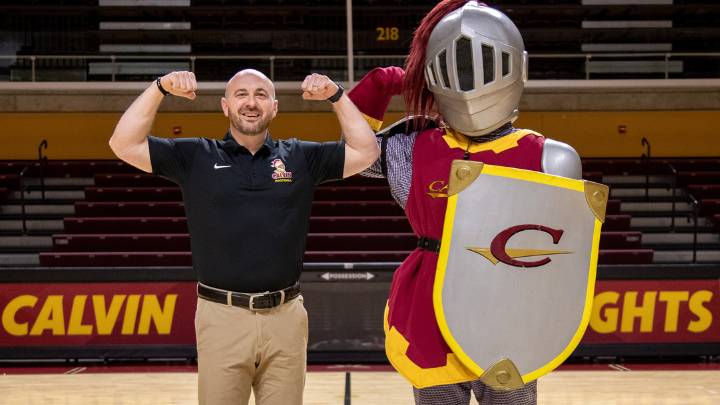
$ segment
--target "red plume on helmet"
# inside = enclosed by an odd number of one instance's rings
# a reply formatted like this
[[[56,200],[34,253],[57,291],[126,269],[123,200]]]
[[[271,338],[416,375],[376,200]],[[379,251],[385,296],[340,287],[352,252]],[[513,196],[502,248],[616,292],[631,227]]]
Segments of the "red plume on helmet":
[[[404,68],[405,74],[403,85],[403,95],[406,106],[406,113],[421,117],[428,114],[431,110],[434,102],[432,94],[426,87],[424,72],[427,47],[430,36],[437,24],[442,18],[469,2],[471,0],[442,0],[424,17],[415,31],[409,54]],[[486,5],[478,1],[478,5]],[[422,126],[422,117],[420,123]]]

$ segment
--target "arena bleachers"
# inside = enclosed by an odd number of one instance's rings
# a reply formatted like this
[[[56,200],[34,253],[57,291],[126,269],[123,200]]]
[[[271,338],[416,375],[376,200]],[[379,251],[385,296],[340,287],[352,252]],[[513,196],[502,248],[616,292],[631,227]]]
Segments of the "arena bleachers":
[[[61,7],[54,2],[35,2],[8,1],[0,4],[0,15],[13,16],[2,19],[4,30],[18,42],[17,55],[29,56],[0,67],[0,75],[15,80],[64,80],[68,81],[143,80],[165,70],[193,67],[201,80],[225,80],[234,72],[237,61],[204,57],[240,53],[247,56],[275,55],[280,58],[273,61],[260,57],[245,62],[266,72],[275,65],[275,80],[299,80],[310,70],[321,71],[339,78],[345,73],[345,61],[338,59],[281,59],[285,55],[344,55],[346,33],[345,3],[334,1],[300,1],[232,2],[208,0],[187,2],[185,6],[164,6],[161,1],[135,8],[130,1],[108,5],[82,1],[65,1]],[[720,58],[700,55],[673,58],[666,62],[663,52],[716,52],[719,35],[715,27],[720,10],[717,2],[695,1],[624,4],[617,2],[602,4],[568,1],[536,2],[500,0],[488,3],[509,15],[521,30],[529,54],[546,55],[530,63],[530,79],[579,79],[589,73],[600,78],[664,77],[666,67],[671,77],[711,77],[720,65]],[[436,1],[383,1],[353,1],[354,48],[358,55],[404,55],[416,25]],[[355,64],[359,77],[372,67],[384,64],[402,64],[402,58],[386,61],[380,59],[370,62],[360,58]],[[617,52],[646,53],[646,57],[624,60],[607,56]],[[97,55],[93,58],[43,58],[31,60],[30,55],[74,55]],[[121,59],[130,55],[157,56],[147,60]],[[202,57],[192,62],[176,58],[185,54]],[[547,58],[554,54],[576,54],[580,57]],[[580,52],[593,53],[593,58],[587,60]]]
[[[5,240],[2,250],[4,256],[25,255],[25,264],[51,267],[142,266],[191,266],[190,245],[181,194],[178,187],[164,178],[142,173],[118,161],[50,161],[41,168],[38,162],[0,162],[0,199],[4,195],[1,231]],[[720,163],[719,159],[668,159],[647,161],[640,159],[585,159],[585,178],[611,185],[611,193],[601,239],[599,264],[638,264],[687,262],[695,248],[697,261],[720,262],[715,252],[720,244],[717,233],[720,216],[720,187],[717,174]],[[416,238],[400,207],[395,203],[384,180],[356,176],[340,182],[332,182],[318,187],[312,207],[305,262],[400,262],[415,248]],[[25,215],[19,208],[19,191],[23,182],[28,183],[25,199]],[[41,172],[46,174],[45,199],[42,199],[38,176]],[[17,173],[28,166],[26,178],[22,180]],[[19,264],[10,259],[5,265]],[[699,214],[697,225],[692,215]],[[25,221],[24,233],[19,223]]]

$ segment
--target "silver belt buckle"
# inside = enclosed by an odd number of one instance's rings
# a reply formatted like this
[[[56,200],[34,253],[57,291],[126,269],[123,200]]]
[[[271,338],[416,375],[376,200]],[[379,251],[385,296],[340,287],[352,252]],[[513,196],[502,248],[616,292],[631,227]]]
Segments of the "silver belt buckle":
[[[254,307],[254,298],[256,297],[260,297],[264,295],[265,295],[265,293],[261,293],[259,294],[250,294],[249,297],[249,310],[253,311],[257,310]]]

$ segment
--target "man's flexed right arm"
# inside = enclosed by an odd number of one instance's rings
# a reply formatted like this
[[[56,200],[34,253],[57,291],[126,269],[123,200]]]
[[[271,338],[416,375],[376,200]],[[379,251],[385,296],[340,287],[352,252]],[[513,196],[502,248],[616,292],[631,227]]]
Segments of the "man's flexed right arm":
[[[121,117],[109,142],[110,147],[119,159],[146,172],[152,172],[152,168],[147,137],[160,104],[164,96],[154,81],[132,104]],[[196,96],[197,84],[194,74],[190,72],[173,72],[161,77],[161,85],[166,91],[174,95],[183,97],[193,100]]]

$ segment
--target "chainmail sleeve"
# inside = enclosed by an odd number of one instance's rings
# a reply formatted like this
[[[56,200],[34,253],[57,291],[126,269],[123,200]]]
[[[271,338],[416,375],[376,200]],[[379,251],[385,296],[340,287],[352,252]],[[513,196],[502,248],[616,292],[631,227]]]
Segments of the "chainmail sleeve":
[[[387,178],[393,198],[404,210],[406,205],[411,184],[412,172],[412,153],[417,132],[409,134],[397,134],[388,138],[385,154],[387,169]],[[367,177],[371,177],[380,178],[384,177],[381,168],[381,161],[379,158],[374,164],[360,174]],[[381,144],[382,138],[378,138],[378,143]]]

